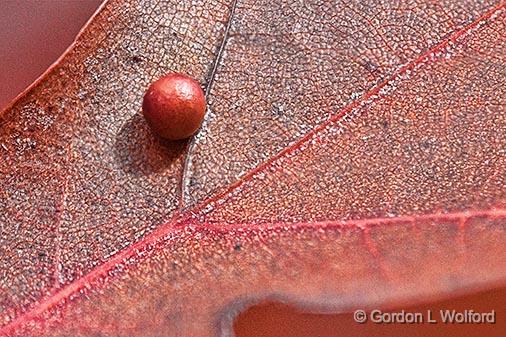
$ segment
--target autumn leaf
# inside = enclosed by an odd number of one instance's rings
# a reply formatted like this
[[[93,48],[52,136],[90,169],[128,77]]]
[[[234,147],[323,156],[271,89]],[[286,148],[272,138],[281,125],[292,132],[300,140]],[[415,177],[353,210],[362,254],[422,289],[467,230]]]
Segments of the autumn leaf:
[[[232,319],[242,308],[265,299],[296,303],[308,309],[341,312],[363,307],[383,306],[480,290],[506,284],[506,242],[504,198],[506,128],[504,108],[506,37],[506,3],[459,1],[398,3],[359,2],[355,3],[242,1],[185,3],[116,0],[103,5],[61,60],[0,116],[0,336],[206,336],[231,334]],[[186,73],[203,83],[208,101],[207,117],[199,133],[188,142],[165,142],[153,136],[140,115],[142,96],[149,82],[170,71]]]

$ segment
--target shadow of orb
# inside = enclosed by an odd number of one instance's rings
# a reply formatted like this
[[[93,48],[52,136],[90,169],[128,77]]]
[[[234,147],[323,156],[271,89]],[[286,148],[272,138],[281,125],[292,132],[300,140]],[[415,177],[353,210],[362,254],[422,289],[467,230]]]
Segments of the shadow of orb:
[[[183,155],[187,146],[188,140],[172,141],[163,139],[155,135],[151,130],[141,113],[137,113],[129,119],[121,129],[116,138],[115,147],[115,154],[118,159],[119,167],[126,173],[134,175],[142,175],[146,176],[156,173],[160,173],[171,167],[174,162]]]

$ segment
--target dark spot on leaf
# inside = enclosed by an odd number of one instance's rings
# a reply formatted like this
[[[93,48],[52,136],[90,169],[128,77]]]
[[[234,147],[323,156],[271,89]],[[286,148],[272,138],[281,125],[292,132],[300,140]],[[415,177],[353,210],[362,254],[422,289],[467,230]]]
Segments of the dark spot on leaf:
[[[377,64],[373,63],[373,62],[368,60],[364,60],[361,64],[365,69],[371,73],[373,73],[377,72],[379,68]]]
[[[428,140],[424,140],[420,142],[420,147],[423,149],[429,149],[430,147],[430,141]]]
[[[193,176],[191,176],[188,181],[188,185],[193,187],[194,186],[198,184],[196,183],[198,183],[196,178]]]
[[[271,113],[272,111],[273,116],[280,117],[284,116],[284,109],[283,105],[275,103],[272,106]]]

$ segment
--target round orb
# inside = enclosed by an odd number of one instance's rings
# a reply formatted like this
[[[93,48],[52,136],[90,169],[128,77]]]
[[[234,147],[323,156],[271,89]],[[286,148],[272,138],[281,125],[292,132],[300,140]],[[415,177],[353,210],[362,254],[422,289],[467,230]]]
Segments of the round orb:
[[[202,123],[205,114],[206,106],[206,102],[204,93],[199,83],[190,77],[183,74],[175,73],[170,73],[159,79],[150,85],[144,96],[142,108],[143,114],[149,125],[155,133],[164,138],[171,140],[178,140],[188,138],[196,132]]]

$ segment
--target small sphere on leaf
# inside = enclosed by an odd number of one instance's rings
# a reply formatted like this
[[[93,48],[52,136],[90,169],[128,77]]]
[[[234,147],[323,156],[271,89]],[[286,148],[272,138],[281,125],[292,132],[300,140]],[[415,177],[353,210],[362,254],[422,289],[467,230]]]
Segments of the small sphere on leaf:
[[[194,134],[200,126],[204,118],[206,107],[205,95],[199,83],[190,77],[183,74],[175,73],[170,73],[151,84],[144,95],[143,104],[143,113],[145,118],[152,129],[155,133],[164,138],[172,140],[177,140],[187,138]]]

